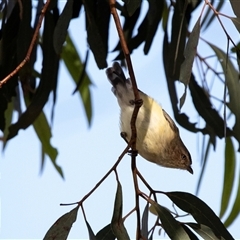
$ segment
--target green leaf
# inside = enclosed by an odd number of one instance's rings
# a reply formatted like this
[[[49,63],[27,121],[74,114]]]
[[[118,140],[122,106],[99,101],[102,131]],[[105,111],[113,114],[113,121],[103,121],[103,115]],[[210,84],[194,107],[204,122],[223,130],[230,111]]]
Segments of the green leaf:
[[[51,131],[51,129],[49,125],[46,117],[44,113],[45,112],[41,112],[37,119],[34,121],[33,126],[36,133],[42,145],[42,150],[44,155],[48,155],[52,162],[55,168],[61,176],[63,179],[64,177],[63,172],[61,168],[56,162],[56,160],[58,153],[57,149],[52,146],[50,142],[52,136]],[[41,170],[42,172],[44,165],[44,157],[43,155]]]
[[[240,9],[239,2],[235,0],[230,0],[231,5],[234,13],[239,19],[240,17]]]
[[[222,237],[229,240],[234,238],[231,235],[217,216],[209,206],[200,199],[197,197],[189,193],[183,192],[166,192],[165,194],[181,209],[186,212],[191,214],[196,221],[200,224],[206,225],[207,226],[213,230],[214,234],[218,237]]]
[[[73,1],[75,0],[68,0],[66,3],[64,8],[58,20],[54,31],[53,38],[53,45],[56,53],[60,55],[63,44],[65,41],[67,34],[67,32],[71,18],[72,18],[73,6]]]
[[[230,197],[232,193],[233,186],[235,175],[235,170],[236,160],[235,151],[232,140],[229,136],[227,139],[226,137],[225,156],[225,163],[224,174],[223,187],[221,201],[221,206],[220,213],[219,217],[222,218],[222,217],[226,211],[227,208],[229,204]]]
[[[220,238],[216,236],[212,230],[208,227],[202,224],[190,223],[185,223],[189,226],[198,234],[205,240],[219,240],[219,239],[223,240],[223,239],[221,236]]]
[[[228,90],[229,96],[230,102],[229,100],[228,106],[230,109],[234,114],[236,118],[235,124],[233,128],[235,138],[238,140],[238,141],[240,145],[240,114],[239,101],[240,91],[239,74],[237,70],[235,68],[230,58],[226,54],[226,53],[216,46],[208,42],[206,42],[213,50],[216,54],[218,58],[224,72],[226,85]]]
[[[13,113],[14,107],[13,99],[13,101],[9,102],[7,106],[7,108],[5,112],[5,128],[3,134],[3,146],[2,150],[3,152],[7,144],[7,141],[5,141],[8,135],[8,127],[11,125]]]
[[[116,238],[114,234],[113,233],[111,226],[111,224],[108,224],[108,225],[101,229],[96,235],[97,240],[115,240]]]
[[[43,239],[44,240],[60,239],[63,240],[67,239],[73,223],[75,222],[77,218],[77,214],[79,207],[80,206],[78,206],[74,208],[74,209],[67,213],[61,216],[50,228],[47,232]]]
[[[137,9],[138,9],[141,4],[142,0],[122,0],[125,2],[129,16],[132,16]]]
[[[124,226],[122,216],[122,188],[120,182],[118,182],[117,190],[115,199],[114,208],[111,224],[111,226],[113,233],[116,237],[119,240],[130,240],[129,236]]]
[[[86,13],[87,37],[90,48],[94,56],[96,62],[100,70],[101,69],[106,68],[107,64],[106,60],[107,56],[106,42],[104,42],[98,25],[96,16],[95,15],[96,10],[95,1],[91,0],[87,0],[89,1],[84,1],[84,6]]]
[[[185,101],[186,96],[186,92],[187,86],[189,83],[192,72],[193,63],[196,53],[199,38],[200,30],[200,23],[201,17],[199,17],[191,33],[190,34],[184,53],[185,60],[183,62],[180,69],[180,75],[179,79],[185,86],[185,88],[184,93],[180,99],[180,109],[181,109]]]
[[[147,33],[145,41],[144,50],[144,54],[148,54],[149,51],[156,33],[159,24],[161,20],[165,5],[165,1],[153,0],[148,0],[149,4],[149,9],[147,14],[148,20],[148,24]]]
[[[148,223],[149,203],[147,203],[144,209],[142,217],[142,223],[141,234],[144,239],[148,239]]]
[[[217,136],[222,139],[225,135],[225,123],[223,119],[219,114],[219,110],[218,112],[213,106],[211,102],[208,94],[207,94],[205,89],[199,85],[195,79],[194,75],[192,73],[191,78],[189,85],[189,87],[191,94],[193,103],[200,116],[205,120],[206,124],[207,125],[206,130],[210,137],[214,138]],[[228,136],[232,133],[229,128],[226,127],[226,135]],[[215,148],[214,142],[210,139],[214,146]]]
[[[191,240],[199,240],[199,238],[188,228],[190,227],[185,226],[187,225],[182,223],[181,225],[185,231],[188,235]]]
[[[69,35],[68,35],[66,39],[66,45],[63,46],[62,52],[61,56],[68,70],[72,77],[72,78],[76,84],[77,85],[83,69],[84,69],[82,62],[78,53]],[[92,106],[90,88],[91,82],[87,74],[86,73],[81,83],[79,90],[78,90],[83,103],[84,108],[89,125],[91,123],[92,115]]]
[[[207,144],[203,159],[202,160],[202,165],[200,174],[197,185],[196,190],[196,195],[197,195],[200,189],[200,187],[203,177],[206,167],[208,158],[210,152],[210,148],[211,144],[210,138],[209,137]],[[204,137],[205,139],[205,136]]]
[[[97,239],[91,227],[87,221],[85,221],[88,229],[89,236],[89,240],[97,240]]]
[[[12,138],[17,135],[20,129],[25,129],[30,126],[34,122],[41,112],[48,99],[50,92],[53,91],[55,96],[57,80],[59,64],[59,58],[56,54],[53,48],[53,32],[55,25],[55,16],[47,10],[45,17],[43,36],[43,47],[42,45],[43,53],[43,59],[42,63],[43,67],[42,70],[41,79],[37,90],[33,97],[31,102],[24,113],[20,117],[17,122],[9,127],[9,133],[7,138],[8,140]]]
[[[225,226],[227,227],[231,225],[236,218],[240,213],[240,175],[239,173],[239,178],[238,185],[237,194],[232,208],[231,212],[224,223]]]
[[[175,240],[180,239],[178,240],[186,239],[184,240],[190,239],[189,237],[179,222],[173,217],[169,211],[169,210],[164,207],[153,201],[151,203],[152,205],[155,209],[161,221],[162,225],[163,228],[170,238],[171,239]]]
[[[234,17],[230,18],[238,31],[240,34],[240,17],[238,18],[232,18]]]

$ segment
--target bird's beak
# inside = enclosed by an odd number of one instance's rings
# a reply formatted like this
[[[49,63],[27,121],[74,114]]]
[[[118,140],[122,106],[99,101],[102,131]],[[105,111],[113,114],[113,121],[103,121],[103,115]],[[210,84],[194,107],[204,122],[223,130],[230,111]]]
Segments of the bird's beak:
[[[188,168],[186,170],[190,172],[192,174],[193,174],[193,170],[190,165],[189,167],[188,165]]]

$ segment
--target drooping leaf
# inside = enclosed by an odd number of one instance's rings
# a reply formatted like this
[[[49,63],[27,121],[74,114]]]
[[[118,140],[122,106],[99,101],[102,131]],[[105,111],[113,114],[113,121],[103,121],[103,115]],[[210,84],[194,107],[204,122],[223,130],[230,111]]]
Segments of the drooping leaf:
[[[185,231],[188,235],[191,240],[199,240],[199,238],[185,225],[187,224],[181,224],[181,225]]]
[[[72,226],[72,224],[76,221],[77,217],[77,213],[79,208],[79,206],[78,206],[74,208],[74,209],[67,213],[61,216],[50,228],[47,232],[43,239],[44,240],[48,240],[57,239],[66,240],[68,236]]]
[[[97,240],[115,240],[116,238],[114,234],[113,233],[112,229],[111,224],[108,224],[108,225],[101,229],[96,235]]]
[[[204,156],[202,160],[202,165],[200,174],[197,185],[196,190],[196,195],[198,195],[200,188],[201,183],[203,178],[204,173],[206,169],[206,166],[208,158],[210,152],[210,148],[211,144],[210,138],[209,137],[206,148],[205,149]]]
[[[239,101],[240,91],[239,74],[237,70],[235,68],[229,56],[219,48],[213,44],[206,42],[213,50],[218,58],[224,72],[225,77],[225,81],[228,90],[230,102],[227,104],[230,109],[234,114],[236,119],[235,124],[233,128],[233,132],[235,137],[238,141],[240,147],[240,114]]]
[[[116,237],[119,240],[130,240],[129,236],[125,227],[123,223],[122,214],[122,188],[120,182],[118,182],[117,190],[115,200],[113,214],[111,222],[111,226],[113,233]]]
[[[95,235],[91,227],[88,222],[89,221],[85,221],[86,223],[87,228],[88,230],[89,236],[89,240],[98,240]]]
[[[239,173],[239,178],[237,192],[235,200],[231,211],[229,215],[224,223],[225,226],[228,227],[230,226],[240,213],[240,175]]]
[[[45,161],[45,155],[49,156],[49,157],[53,164],[55,168],[61,176],[63,179],[64,177],[63,172],[60,166],[56,163],[56,159],[58,154],[58,152],[56,148],[52,146],[50,141],[52,136],[51,131],[51,129],[49,125],[46,117],[44,113],[45,112],[41,112],[37,119],[34,121],[33,126],[36,133],[42,145],[43,157],[41,166],[41,170],[42,172],[44,167]]]
[[[20,11],[19,4],[16,2],[14,7],[11,13],[6,22],[2,21],[5,19],[2,19],[1,23],[2,27],[1,31],[0,58],[0,81],[3,79],[11,72],[16,68],[17,64],[17,39],[20,23]],[[9,81],[0,88],[0,130],[3,132],[5,128],[5,118],[4,113],[7,108],[8,102],[10,102],[15,95],[15,89],[18,83],[18,76],[14,75]]]
[[[36,92],[34,95],[32,100],[25,112],[21,115],[17,122],[9,127],[9,133],[7,138],[8,140],[12,138],[17,135],[20,129],[25,129],[31,125],[36,119],[39,115],[48,99],[49,95],[51,91],[56,92],[56,85],[58,72],[59,62],[58,56],[56,54],[53,47],[53,31],[56,23],[55,21],[55,17],[52,12],[51,14],[48,10],[45,15],[44,29],[43,34],[43,61],[42,65],[43,65],[40,83]]]
[[[84,6],[86,13],[86,23],[87,37],[90,48],[93,53],[96,62],[100,70],[107,67],[106,56],[107,58],[107,52],[106,45],[103,40],[99,27],[97,23],[97,18],[95,14],[96,10],[95,1],[91,0],[87,0],[89,1],[84,1]]]
[[[82,5],[82,0],[74,0],[73,4],[72,19],[80,17],[79,16],[79,15]]]
[[[66,39],[66,45],[63,46],[62,52],[61,56],[68,70],[72,77],[72,78],[76,84],[77,85],[81,76],[84,67],[81,60],[79,55],[69,35],[68,35]],[[79,94],[82,100],[87,119],[89,124],[91,123],[92,115],[92,106],[90,88],[91,82],[86,72],[79,88],[78,89]]]
[[[5,141],[8,135],[8,127],[11,125],[13,113],[14,110],[13,101],[12,101],[8,103],[7,108],[5,112],[5,124],[6,126],[3,133],[3,146],[2,151],[4,151],[6,147],[7,143],[6,141]]]
[[[239,19],[240,17],[240,9],[239,2],[234,0],[230,0],[231,5],[234,13]]]
[[[53,39],[53,45],[56,53],[59,54],[61,53],[62,48],[63,44],[65,41],[68,31],[69,24],[72,17],[73,5],[74,0],[68,0],[65,5],[63,10],[57,22],[56,26],[54,30]]]
[[[193,74],[192,73],[191,78],[189,85],[189,90],[190,88],[193,103],[200,116],[204,119],[207,125],[206,130],[208,132],[209,136],[215,138],[215,136],[218,136],[219,138],[223,138],[225,133],[224,128],[225,130],[225,123],[221,116],[220,117],[219,113],[213,106],[208,95],[203,87],[199,86]],[[228,136],[232,134],[231,130],[230,129],[226,127],[226,135]],[[215,146],[213,141],[211,141],[213,144],[215,148]]]
[[[168,55],[169,55],[169,64],[168,72],[169,76],[171,76],[172,80],[178,80],[179,78],[180,71],[181,65],[184,60],[184,52],[187,33],[187,23],[188,19],[186,17],[186,11],[188,3],[187,1],[176,1],[173,14],[172,21],[171,37]]]
[[[129,0],[131,1],[127,0],[122,0],[125,2],[126,6],[129,16],[132,16],[139,7],[141,4],[142,0]]]
[[[160,22],[161,21],[164,8],[165,4],[165,1],[152,0],[148,0],[149,4],[149,9],[147,14],[148,20],[148,24],[147,33],[145,41],[144,50],[144,54],[148,54],[149,51],[151,46]]]
[[[170,49],[171,51],[171,46],[168,40],[168,33],[166,28],[165,31],[163,45],[163,59],[164,67],[167,83],[170,98],[175,119],[180,125],[192,132],[197,132],[202,130],[200,129],[195,127],[196,123],[191,123],[187,115],[183,113],[180,113],[178,106],[178,101],[176,89],[173,78],[172,73],[171,67],[172,61],[171,57],[169,55]]]
[[[233,23],[240,34],[240,17],[238,18],[234,18],[232,17],[231,19]]]
[[[202,224],[190,223],[186,223],[186,225],[190,226],[193,230],[205,240],[224,240],[224,238],[220,237],[220,238],[215,235],[211,228],[208,227]]]
[[[144,209],[142,217],[142,223],[141,230],[141,234],[143,238],[148,239],[148,218],[149,208],[149,204],[147,203]]]
[[[180,70],[180,75],[179,80],[184,84],[185,88],[184,93],[180,99],[180,109],[181,109],[185,101],[186,95],[186,90],[189,83],[192,72],[192,69],[194,60],[196,53],[198,43],[200,32],[200,23],[201,17],[199,17],[193,28],[192,32],[190,34],[186,47],[184,51],[184,55],[185,59],[182,64]]]
[[[214,233],[218,238],[222,237],[226,239],[233,240],[233,238],[231,235],[217,216],[209,206],[200,199],[197,197],[189,193],[183,192],[166,192],[165,194],[181,209],[186,212],[191,214],[193,217],[197,222],[197,223],[205,225],[212,229]]]
[[[175,240],[180,239],[178,240],[186,239],[184,240],[190,239],[189,237],[179,222],[173,217],[169,211],[169,210],[164,207],[153,201],[151,203],[152,205],[155,209],[161,221],[162,226],[165,231],[170,238],[171,239]]]
[[[226,137],[225,156],[225,161],[224,174],[223,187],[221,201],[221,206],[220,213],[219,217],[222,218],[222,217],[226,211],[229,204],[230,197],[232,193],[234,180],[235,178],[235,166],[236,160],[235,151],[232,140],[229,136],[227,139]]]

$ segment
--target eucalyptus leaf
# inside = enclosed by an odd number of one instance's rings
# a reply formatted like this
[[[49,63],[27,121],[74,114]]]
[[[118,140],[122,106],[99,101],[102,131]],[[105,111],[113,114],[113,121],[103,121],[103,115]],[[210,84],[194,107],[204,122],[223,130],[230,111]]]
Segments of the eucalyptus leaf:
[[[83,64],[75,46],[69,35],[67,35],[66,40],[66,45],[64,45],[62,51],[61,56],[68,70],[77,86],[78,83],[84,69],[84,64]],[[92,103],[90,89],[91,82],[86,72],[85,72],[84,76],[78,89],[79,94],[82,100],[86,116],[89,124],[91,123],[92,115]]]
[[[224,224],[227,227],[229,227],[237,217],[240,213],[240,175],[239,173],[239,178],[237,190],[236,198],[235,198],[233,206],[229,215],[225,221]]]
[[[73,4],[74,0],[68,0],[65,5],[63,10],[58,20],[54,31],[53,38],[53,42],[54,48],[57,54],[60,54],[63,44],[65,41],[68,31],[69,24],[72,17],[73,8]]]
[[[219,217],[222,218],[222,217],[226,211],[229,204],[229,201],[232,193],[234,180],[235,178],[235,172],[236,160],[235,151],[232,140],[229,136],[227,139],[226,137],[225,156],[224,176],[223,185],[223,187],[221,201],[221,208]]]
[[[205,225],[212,229],[212,230],[217,237],[222,237],[229,240],[233,239],[233,238],[221,221],[209,206],[200,199],[197,197],[189,193],[183,192],[166,192],[165,194],[181,209],[186,212],[191,214],[193,218],[197,221],[197,223]]]
[[[120,182],[118,182],[116,196],[115,195],[115,200],[113,214],[111,223],[111,227],[114,235],[115,235],[118,240],[130,240],[130,238],[125,227],[123,223],[122,214],[122,188]]]
[[[79,208],[79,206],[78,206],[74,208],[74,209],[67,213],[61,216],[50,228],[47,232],[43,239],[44,240],[48,240],[57,239],[66,240],[68,236],[72,226],[72,224],[76,221],[77,217],[77,213]]]
[[[190,239],[188,235],[179,222],[173,217],[169,211],[169,210],[164,207],[153,201],[151,203],[152,205],[155,209],[161,221],[162,226],[165,231],[170,238],[171,239],[176,240],[180,240],[184,239],[186,240]]]
[[[192,72],[193,63],[196,53],[198,43],[200,32],[200,25],[201,17],[199,17],[193,28],[192,32],[191,32],[185,49],[184,54],[185,59],[181,66],[179,80],[184,84],[185,88],[184,93],[180,99],[180,108],[182,107],[185,101],[186,95],[186,90],[187,86],[189,83]]]

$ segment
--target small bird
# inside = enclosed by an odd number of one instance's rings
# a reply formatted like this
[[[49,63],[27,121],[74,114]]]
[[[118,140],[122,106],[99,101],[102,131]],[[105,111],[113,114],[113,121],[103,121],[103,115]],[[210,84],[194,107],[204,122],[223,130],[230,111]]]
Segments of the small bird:
[[[139,90],[138,89],[140,97],[143,101],[143,104],[139,110],[136,122],[137,135],[136,146],[139,154],[148,161],[155,163],[164,167],[173,168],[184,169],[193,174],[193,171],[191,167],[192,162],[190,153],[185,146],[180,137],[178,129],[174,122],[171,118],[154,99]],[[134,107],[134,99],[135,99],[132,87],[131,80],[126,78],[122,69],[118,62],[114,62],[112,67],[111,67],[106,70],[106,74],[112,86],[112,90],[118,101],[121,110],[120,117],[120,125],[121,133],[126,137],[126,141],[130,141],[131,135],[131,128],[130,123]]]

